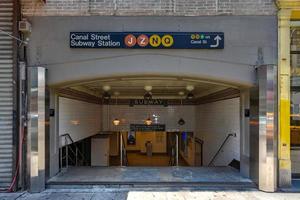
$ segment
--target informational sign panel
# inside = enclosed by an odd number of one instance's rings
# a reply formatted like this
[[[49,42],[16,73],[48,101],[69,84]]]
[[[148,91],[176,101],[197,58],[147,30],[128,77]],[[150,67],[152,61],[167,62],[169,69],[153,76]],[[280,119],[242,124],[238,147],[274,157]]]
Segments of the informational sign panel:
[[[156,32],[91,32],[70,32],[70,48],[111,48],[144,49],[210,49],[224,49],[224,32]]]
[[[142,124],[130,124],[130,131],[136,131],[134,132],[141,131],[139,132],[152,131],[165,131],[166,127],[165,129],[165,124],[154,124],[150,125]]]

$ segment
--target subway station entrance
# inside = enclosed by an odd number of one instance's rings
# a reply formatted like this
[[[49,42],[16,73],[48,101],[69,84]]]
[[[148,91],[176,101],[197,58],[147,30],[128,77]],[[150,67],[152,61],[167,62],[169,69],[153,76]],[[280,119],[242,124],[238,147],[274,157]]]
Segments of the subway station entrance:
[[[88,17],[33,17],[29,20],[35,25],[31,35],[29,47],[28,70],[28,122],[27,167],[28,171],[24,172],[29,178],[29,188],[33,191],[42,191],[46,185],[50,187],[70,185],[70,189],[78,185],[129,184],[145,183],[154,185],[179,183],[221,185],[226,186],[257,185],[260,190],[272,192],[276,190],[277,166],[277,88],[276,49],[276,21],[271,17],[265,17],[261,20],[249,17],[236,18],[217,16],[212,18],[198,17],[104,17],[90,16]],[[98,46],[114,40],[120,44],[117,48]],[[48,29],[60,30],[59,35]],[[96,41],[94,35],[104,35]]]
[[[55,103],[54,109],[50,111],[56,119],[55,124],[49,124],[57,127],[56,137],[59,141],[57,160],[51,162],[49,167],[58,168],[58,174],[51,176],[47,182],[49,187],[61,187],[67,185],[119,184],[150,184],[211,185],[218,185],[238,187],[255,187],[254,183],[240,173],[240,148],[241,144],[240,123],[240,91],[238,87],[230,85],[189,78],[172,76],[136,76],[134,77],[112,77],[65,85],[54,89]]]
[[[140,76],[112,77],[71,83],[49,88],[49,92],[45,93],[46,104],[33,94],[42,95],[42,82],[45,70],[41,68],[31,68],[30,75],[38,79],[28,84],[37,84],[38,88],[31,90],[30,98],[33,103],[37,101],[38,107],[30,105],[30,109],[41,109],[44,105],[50,109],[46,112],[45,142],[45,176],[46,186],[50,188],[78,187],[79,186],[88,187],[96,185],[159,185],[163,184],[236,187],[256,187],[262,177],[257,175],[263,170],[258,170],[257,166],[262,164],[262,150],[257,146],[265,144],[268,139],[265,129],[277,128],[272,119],[262,123],[263,115],[274,112],[274,107],[264,108],[272,98],[275,74],[273,66],[261,66],[257,72],[259,77],[257,87],[250,88],[243,88],[235,85],[182,76]],[[42,141],[42,131],[37,131],[37,137],[31,140]],[[270,92],[268,98],[259,98],[258,93],[265,96]],[[29,127],[34,128],[33,118]],[[28,155],[34,156],[33,148]],[[28,129],[32,133],[35,129]],[[41,151],[43,146],[38,146]],[[271,173],[276,171],[267,171]]]

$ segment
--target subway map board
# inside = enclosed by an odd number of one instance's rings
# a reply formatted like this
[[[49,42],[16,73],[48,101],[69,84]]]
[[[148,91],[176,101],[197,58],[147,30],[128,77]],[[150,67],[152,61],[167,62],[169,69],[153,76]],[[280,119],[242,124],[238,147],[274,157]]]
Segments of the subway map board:
[[[70,48],[115,48],[138,49],[224,49],[224,32],[70,32]]]

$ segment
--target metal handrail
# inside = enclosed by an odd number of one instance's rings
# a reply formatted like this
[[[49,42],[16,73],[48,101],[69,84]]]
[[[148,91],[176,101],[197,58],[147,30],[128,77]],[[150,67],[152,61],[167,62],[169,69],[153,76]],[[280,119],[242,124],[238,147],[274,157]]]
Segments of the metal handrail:
[[[169,165],[171,166],[175,166],[176,162],[176,149],[175,151],[176,147],[172,146],[171,149],[171,153],[169,157],[170,157],[169,160]]]
[[[74,143],[73,139],[72,138],[69,133],[66,133],[60,136],[61,137],[65,137],[69,138],[72,143]]]
[[[196,143],[200,144],[201,148],[201,158],[200,163],[202,167],[203,165],[203,148],[204,140],[201,139],[197,137],[196,136],[195,141]]]
[[[209,163],[208,166],[212,166],[214,161],[215,161],[216,157],[217,157],[224,146],[228,140],[231,136],[234,137],[236,137],[236,133],[231,133],[227,135],[227,136],[218,150],[212,159]]]
[[[195,138],[195,142],[199,143],[203,145],[204,144],[204,140],[201,139],[197,137]]]
[[[62,169],[62,162],[64,158],[66,161],[66,167],[68,167],[69,163],[68,164],[68,159],[71,159],[72,162],[75,163],[76,167],[78,164],[78,155],[80,155],[81,156],[83,161],[85,161],[86,160],[84,155],[77,146],[69,133],[68,133],[61,135],[60,138],[65,138],[65,142],[66,154],[65,156],[62,155],[62,151],[63,145],[60,149],[60,150],[61,159],[60,157],[61,167]],[[69,149],[71,153],[72,152],[75,157],[75,162],[69,155]],[[74,151],[70,146],[72,143],[75,147],[75,153]],[[71,143],[68,142],[68,138],[71,142]]]
[[[67,133],[60,136],[61,137],[66,137],[70,139],[71,143],[66,145],[69,145],[74,143],[76,149],[78,149],[78,153],[84,158],[85,158],[84,154],[79,150],[78,146],[77,146],[69,133]]]
[[[125,142],[124,139],[123,134],[121,134],[122,142],[122,154],[124,152],[125,157],[124,158],[124,163],[126,167],[128,163],[128,161],[127,154],[125,146]],[[123,163],[123,160],[122,161]]]

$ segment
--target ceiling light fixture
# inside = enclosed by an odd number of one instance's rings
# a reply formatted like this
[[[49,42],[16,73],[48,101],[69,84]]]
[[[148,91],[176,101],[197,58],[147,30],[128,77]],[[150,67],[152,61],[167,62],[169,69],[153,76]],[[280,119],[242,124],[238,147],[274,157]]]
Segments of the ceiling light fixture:
[[[111,96],[108,92],[104,92],[102,96],[102,97],[104,100],[108,100],[112,97]]]
[[[111,88],[109,85],[104,85],[103,88],[104,91],[108,92]]]
[[[144,96],[144,99],[148,100],[152,99],[152,95],[151,90],[152,90],[152,86],[148,85],[147,85],[143,88],[147,91],[146,92]]]
[[[117,126],[120,124],[120,120],[117,118],[116,117],[113,121],[113,123],[116,127]],[[118,92],[114,92],[115,98],[115,105],[117,105],[117,98],[120,93]]]
[[[152,124],[152,121],[150,117],[145,120],[145,124],[149,126],[150,125]]]
[[[190,100],[194,98],[194,94],[191,92],[194,90],[194,86],[192,85],[188,85],[187,84],[186,89],[188,92],[187,97],[186,95],[186,99]]]
[[[194,94],[191,92],[189,92],[186,97],[189,101],[190,100],[194,98]]]
[[[113,121],[113,123],[116,127],[117,126],[120,124],[120,120],[117,118],[116,117]]]
[[[112,88],[108,85],[104,85],[102,88],[104,92],[102,95],[102,97],[106,103],[109,103],[109,101],[111,97],[110,92],[109,94],[109,90]]]
[[[143,88],[146,90],[146,94],[144,95],[144,99],[150,100],[151,98],[152,100],[152,95],[151,90],[152,92],[152,87],[151,85],[147,85]],[[150,114],[149,112],[149,117],[145,120],[145,124],[149,126],[150,125],[152,124],[152,120],[151,119]],[[147,106],[149,110],[149,102],[147,105]]]
[[[148,100],[152,99],[152,95],[151,92],[147,92],[146,94],[145,92],[144,99]]]
[[[181,96],[180,99],[183,95],[184,96],[185,93],[182,91],[181,91],[177,93]]]
[[[148,92],[150,92],[152,90],[152,86],[151,85],[147,85],[143,88]]]
[[[185,124],[185,120],[182,118],[180,118],[178,122],[179,125],[181,126]]]
[[[178,93],[180,96],[181,103],[180,107],[182,108],[183,106],[183,101],[182,103],[183,99],[184,93],[185,92],[181,91]],[[177,124],[181,126],[185,124],[185,120],[181,117],[177,123],[179,123]],[[180,109],[180,113],[182,113],[182,109]]]

